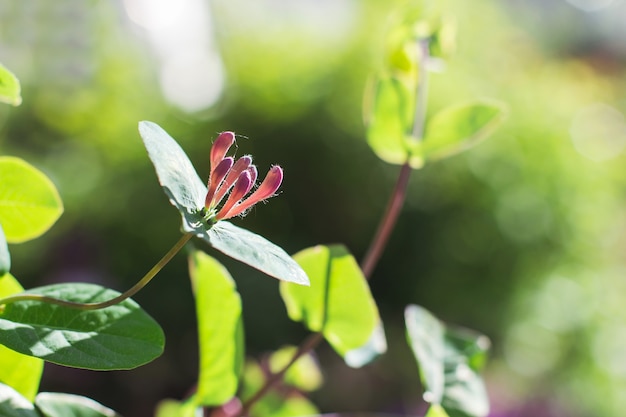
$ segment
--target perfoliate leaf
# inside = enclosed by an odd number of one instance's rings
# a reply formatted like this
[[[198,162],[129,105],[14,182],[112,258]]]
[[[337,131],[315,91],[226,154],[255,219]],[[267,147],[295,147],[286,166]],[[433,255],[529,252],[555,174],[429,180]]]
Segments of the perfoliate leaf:
[[[291,365],[285,374],[283,380],[285,384],[292,386],[302,391],[313,391],[318,389],[321,385],[323,381],[322,375],[316,360],[310,352],[298,358],[296,362]],[[286,346],[271,354],[269,361],[270,370],[275,373],[281,371],[290,361],[298,349],[294,346]]]
[[[477,100],[472,102],[451,106],[434,115],[427,123],[425,137],[419,146],[424,157],[428,162],[453,155],[470,148],[488,136],[504,119],[505,113],[503,104],[490,100]]]
[[[151,361],[163,353],[164,337],[161,327],[130,298],[118,304],[99,310],[83,310],[35,301],[19,301],[5,305],[0,315],[0,343],[16,351],[65,366],[97,370],[131,369]],[[33,289],[26,292],[79,303],[89,303],[105,301],[116,297],[120,293],[94,284],[76,283],[66,283],[47,286]]]
[[[204,206],[204,200],[207,192],[207,188],[199,177],[187,155],[178,144],[168,133],[155,123],[143,120],[139,125],[139,131],[150,158],[155,168],[159,181],[170,201],[181,213],[183,221],[182,227],[185,232],[202,233],[206,231],[206,226],[200,211]]]
[[[32,404],[15,390],[9,386],[2,383],[0,383],[0,416],[5,417],[42,417],[35,410],[33,404]]]
[[[8,248],[7,241],[0,223],[0,277],[5,273],[10,271],[11,263],[10,254]]]
[[[277,279],[307,286],[309,285],[309,279],[301,267],[281,248],[262,237],[245,229],[240,228],[226,221],[219,221],[202,237],[214,248],[233,258],[249,265]]]
[[[34,357],[21,354],[4,346],[0,345],[0,382],[10,386],[30,401],[34,400],[35,396],[38,391],[43,369],[43,360]],[[0,275],[0,298],[5,297],[22,292],[23,288],[11,274],[7,273]]]
[[[204,406],[215,406],[224,404],[236,394],[243,363],[244,353],[241,299],[232,278],[226,269],[214,259],[200,251],[194,251],[189,258],[190,271],[196,302],[196,309],[200,350],[200,371],[197,390],[193,400],[196,404]]]
[[[321,332],[329,343],[344,359],[349,366],[358,367],[365,365],[376,356],[386,351],[386,343],[377,307],[366,281],[358,265],[346,248],[340,245],[318,246],[306,249],[294,255],[294,259],[300,264],[311,280],[311,287],[298,287],[282,282],[280,286],[280,293],[286,305],[289,317],[295,321],[301,321],[306,327],[315,332]]]
[[[0,157],[0,219],[7,241],[11,243],[20,243],[38,237],[50,228],[63,212],[63,206],[58,193],[54,185],[46,175],[21,159],[13,157]]]
[[[121,417],[118,413],[89,398],[81,396],[63,393],[51,393],[45,392],[37,395],[35,401],[35,405],[40,412],[45,417]]]
[[[484,336],[468,330],[446,327],[428,311],[416,305],[409,305],[405,311],[405,317],[409,342],[420,369],[420,376],[425,389],[424,399],[434,405],[441,405],[449,417],[485,417],[489,411],[489,404],[485,386],[479,373],[486,359],[486,352],[489,346],[489,340]]]
[[[21,89],[19,81],[15,75],[0,63],[0,102],[8,103],[14,106],[20,105],[22,101],[21,94]]]

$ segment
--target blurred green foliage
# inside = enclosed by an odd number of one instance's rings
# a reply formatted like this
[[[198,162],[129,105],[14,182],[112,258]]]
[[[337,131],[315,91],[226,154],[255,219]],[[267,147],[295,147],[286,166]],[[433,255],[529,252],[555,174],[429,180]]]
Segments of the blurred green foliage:
[[[434,114],[448,104],[477,97],[493,97],[509,105],[509,120],[486,142],[468,152],[414,173],[405,212],[370,283],[389,336],[389,352],[373,365],[360,371],[347,370],[326,347],[319,350],[326,383],[313,397],[322,410],[413,409],[420,404],[418,382],[401,329],[404,305],[418,303],[445,319],[484,332],[492,339],[495,353],[487,368],[487,383],[496,412],[538,399],[555,403],[571,415],[621,416],[626,385],[624,283],[626,237],[624,147],[626,143],[624,61],[617,55],[579,52],[562,37],[555,43],[543,24],[542,37],[505,2],[449,0],[447,6],[460,37],[444,72],[430,76],[429,114]],[[125,12],[129,3],[21,0],[0,6],[0,60],[22,81],[22,106],[0,108],[0,154],[23,157],[52,178],[64,201],[65,213],[48,235],[27,244],[11,246],[12,270],[26,287],[71,280],[91,281],[124,291],[178,239],[179,216],[164,198],[137,133],[138,120],[158,121],[188,152],[203,179],[207,177],[209,145],[218,132],[231,129],[241,135],[238,154],[254,153],[260,170],[276,162],[286,170],[282,194],[238,222],[292,252],[317,244],[342,242],[359,258],[365,252],[399,169],[379,161],[366,144],[360,104],[367,76],[378,64],[385,23],[398,1],[285,2],[278,13],[270,1],[215,0],[211,4],[211,23],[226,78],[220,100],[208,109],[189,114],[169,103],[160,92],[160,60],[143,28],[137,27]],[[135,299],[163,325],[168,340],[163,358],[133,372],[93,373],[46,365],[42,389],[85,394],[128,416],[150,415],[158,398],[183,397],[196,377],[194,311],[184,258],[180,256]],[[244,266],[220,257],[236,280],[243,299],[248,352],[252,354],[300,342],[305,331],[289,321],[279,298],[277,283]]]

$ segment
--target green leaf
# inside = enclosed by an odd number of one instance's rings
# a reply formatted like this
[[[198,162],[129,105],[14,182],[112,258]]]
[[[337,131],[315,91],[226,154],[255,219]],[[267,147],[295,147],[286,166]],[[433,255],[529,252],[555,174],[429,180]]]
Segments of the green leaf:
[[[203,412],[201,408],[199,409],[196,405],[189,401],[182,402],[170,399],[166,399],[159,402],[156,408],[155,417],[196,417],[202,415]]]
[[[211,246],[233,258],[249,265],[279,280],[291,282],[306,286],[310,285],[308,276],[297,263],[281,248],[262,237],[256,234],[225,221],[220,221],[211,228],[203,238],[208,241]]]
[[[42,417],[35,410],[33,404],[32,404],[15,390],[7,385],[0,383],[0,416],[5,417]]]
[[[379,158],[388,163],[401,165],[407,162],[410,156],[416,162],[421,155],[415,154],[411,155],[407,142],[411,139],[414,116],[415,100],[415,85],[411,80],[388,75],[379,75],[371,82],[365,100],[370,102],[365,105],[370,114],[366,114],[367,136],[368,143]]]
[[[425,416],[426,417],[449,417],[445,410],[438,404],[434,404],[429,407],[428,411]]]
[[[489,347],[489,340],[484,336],[469,330],[447,327],[428,311],[416,305],[409,305],[405,311],[405,317],[409,342],[420,369],[420,376],[425,389],[424,399],[429,403],[441,405],[450,417],[483,417],[489,413],[489,402],[484,384],[479,374],[486,360],[486,353]]]
[[[7,243],[1,224],[0,225],[0,276],[9,271],[11,266],[11,261]]]
[[[232,277],[221,264],[201,251],[194,251],[189,258],[190,271],[196,302],[196,310],[200,350],[200,373],[194,402],[199,405],[208,406],[215,406],[224,404],[236,394],[244,358],[242,311],[241,300]]]
[[[34,400],[39,388],[41,377],[43,370],[43,360],[34,357],[21,354],[4,346],[0,345],[0,382],[10,386],[29,400]],[[23,288],[13,276],[8,273],[0,276],[0,298],[5,297],[22,292]]]
[[[472,102],[451,106],[434,115],[427,123],[424,141],[419,145],[426,161],[433,161],[453,155],[472,147],[492,133],[499,124],[504,120],[505,114],[504,105],[491,100],[477,100]]]
[[[170,201],[181,212],[183,223],[182,227],[185,232],[205,233],[207,228],[201,212],[207,192],[207,188],[199,177],[187,155],[178,144],[168,133],[155,123],[143,120],[139,125],[139,131],[150,158],[155,168],[159,181]]]
[[[14,106],[20,105],[22,101],[21,94],[21,89],[19,81],[15,75],[0,63],[0,102],[8,103]]]
[[[303,322],[311,331],[322,332],[327,341],[344,359],[349,366],[358,367],[365,365],[376,356],[386,351],[386,342],[377,307],[365,278],[355,260],[345,247],[340,245],[326,246],[321,245],[303,250],[293,257],[300,264],[311,280],[311,287],[298,287],[282,282],[280,286],[280,293],[286,305],[289,317],[293,320]]]
[[[289,368],[285,374],[283,380],[284,383],[303,391],[313,391],[318,389],[322,384],[323,380],[322,375],[317,362],[311,353],[303,355],[293,364]],[[269,361],[270,370],[274,373],[281,371],[291,360],[298,349],[294,346],[286,346],[271,354]]]
[[[132,300],[128,299],[118,304],[102,309],[88,311],[35,301],[20,301],[8,304],[0,315],[0,343],[23,354],[34,356],[58,364],[73,367],[100,370],[132,369],[151,361],[162,353],[164,344],[164,335],[159,325]],[[25,292],[74,302],[85,303],[101,302],[116,297],[120,293],[94,284],[78,283],[67,283],[36,288]]]
[[[63,207],[60,197],[54,185],[46,175],[21,159],[13,157],[0,157],[0,220],[4,229],[4,233],[8,242],[15,243],[23,242],[40,236],[52,226],[63,212]]]
[[[86,397],[76,395],[61,393],[50,393],[47,392],[38,394],[35,400],[35,405],[44,417],[120,417],[120,415],[114,411],[93,400]]]

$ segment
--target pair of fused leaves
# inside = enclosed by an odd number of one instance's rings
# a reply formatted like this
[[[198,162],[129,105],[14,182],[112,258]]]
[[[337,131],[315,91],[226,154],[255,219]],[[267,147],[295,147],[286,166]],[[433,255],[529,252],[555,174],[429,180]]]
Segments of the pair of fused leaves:
[[[119,414],[89,398],[75,395],[59,393],[39,393],[34,399],[34,403],[9,386],[4,384],[0,383],[0,415],[4,417],[119,417]]]
[[[487,360],[487,351],[490,344],[487,337],[469,330],[446,326],[429,312],[423,308],[416,305],[409,305],[405,311],[405,317],[408,340],[419,366],[421,380],[425,390],[424,399],[432,405],[427,417],[485,417],[489,411],[489,403],[485,387],[480,374]]]
[[[235,259],[245,263],[275,278],[303,285],[309,285],[309,281],[305,273],[284,250],[260,236],[225,221],[209,224],[204,218],[204,208],[207,188],[199,177],[186,154],[171,136],[155,123],[145,121],[139,123],[139,131],[157,174],[159,181],[170,201],[181,212],[183,232],[192,233],[206,241],[214,248]]]

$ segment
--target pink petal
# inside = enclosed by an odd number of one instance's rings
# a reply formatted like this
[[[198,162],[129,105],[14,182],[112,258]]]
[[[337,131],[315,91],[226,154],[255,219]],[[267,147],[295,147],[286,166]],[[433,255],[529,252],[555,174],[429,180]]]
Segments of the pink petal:
[[[247,199],[233,207],[230,211],[226,213],[226,218],[234,217],[240,214],[257,203],[273,196],[281,185],[283,177],[283,172],[281,166],[273,166],[257,190],[248,197]]]
[[[214,206],[214,198],[213,198],[218,187],[222,182],[233,165],[234,161],[233,157],[228,157],[221,160],[217,165],[210,176],[208,186],[208,191],[205,200],[205,207],[209,209]]]
[[[238,159],[228,173],[225,179],[221,185],[218,189],[215,195],[215,205],[219,204],[219,203],[227,192],[228,192],[242,172],[248,169],[252,161],[252,157],[247,155]],[[253,184],[255,179],[252,179]]]
[[[246,170],[240,174],[231,193],[223,207],[219,211],[216,216],[216,220],[227,218],[228,213],[233,207],[237,203],[247,194],[252,187],[253,184],[251,180],[250,173]]]
[[[235,137],[233,132],[228,131],[220,133],[214,142],[211,149],[210,154],[210,162],[211,174],[217,166],[223,159],[227,152],[235,141]]]

